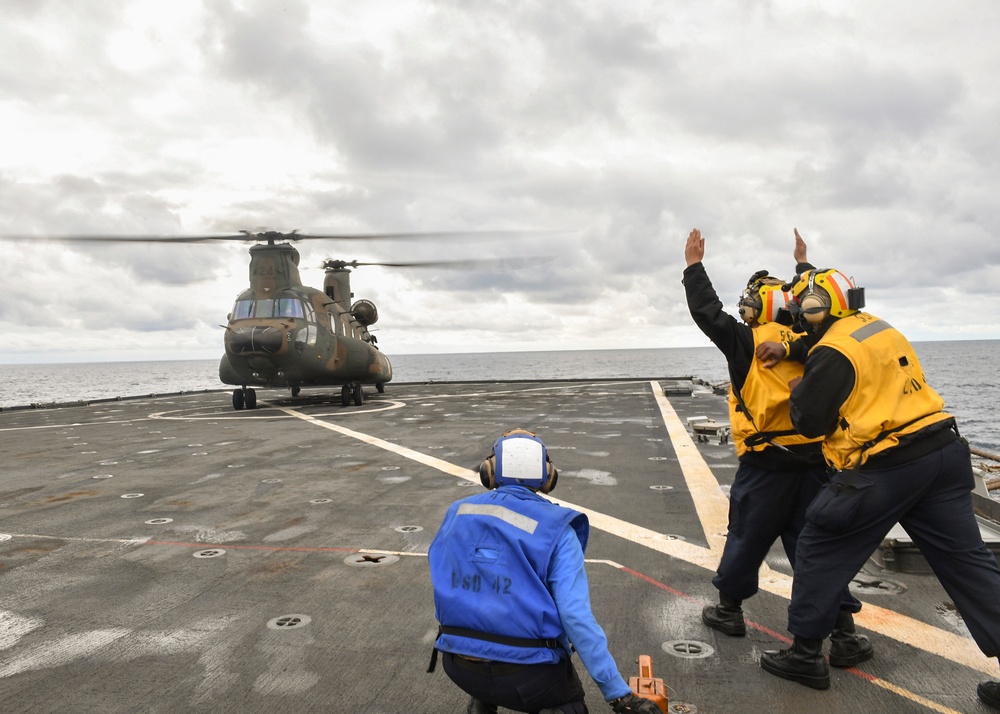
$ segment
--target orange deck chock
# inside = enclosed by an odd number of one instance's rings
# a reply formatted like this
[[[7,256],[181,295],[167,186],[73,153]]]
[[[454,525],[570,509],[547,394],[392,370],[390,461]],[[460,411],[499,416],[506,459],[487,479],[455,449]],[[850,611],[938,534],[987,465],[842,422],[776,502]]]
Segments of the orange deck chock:
[[[667,714],[668,706],[667,688],[662,678],[653,677],[651,659],[650,655],[640,655],[638,660],[639,668],[639,676],[629,678],[629,685],[635,695],[648,699],[657,705],[661,711]]]

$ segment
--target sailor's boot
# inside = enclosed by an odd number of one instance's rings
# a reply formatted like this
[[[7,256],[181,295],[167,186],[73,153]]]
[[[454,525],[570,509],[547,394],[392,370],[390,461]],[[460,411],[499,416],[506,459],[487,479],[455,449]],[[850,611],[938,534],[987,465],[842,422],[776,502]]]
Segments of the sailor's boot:
[[[703,607],[702,618],[704,624],[727,635],[741,637],[746,635],[746,627],[740,600],[732,600],[720,592],[720,605],[711,605]]]
[[[796,636],[792,648],[778,651],[770,650],[763,653],[760,660],[761,667],[766,671],[779,677],[793,681],[815,689],[828,689],[830,685],[829,670],[827,662],[822,653],[823,640],[804,638]]]
[[[498,708],[494,705],[488,704],[473,697],[471,697],[467,707],[467,714],[498,714]]]
[[[977,695],[981,702],[995,709],[1000,710],[1000,682],[989,680],[979,684],[977,687]]]
[[[874,653],[873,646],[867,636],[857,634],[852,614],[847,611],[840,611],[833,631],[830,637],[831,645],[829,659],[829,665],[840,668],[852,667],[873,657]]]

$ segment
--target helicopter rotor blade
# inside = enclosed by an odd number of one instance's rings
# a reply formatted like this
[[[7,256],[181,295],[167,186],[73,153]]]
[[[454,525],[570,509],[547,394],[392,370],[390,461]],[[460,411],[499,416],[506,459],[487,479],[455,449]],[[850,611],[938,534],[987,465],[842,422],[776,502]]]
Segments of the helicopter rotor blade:
[[[522,256],[515,258],[493,258],[417,261],[365,262],[355,260],[348,261],[329,259],[323,262],[321,267],[329,270],[370,266],[401,268],[443,268],[480,270],[488,268],[506,270],[522,268],[551,261],[554,257],[548,256]]]
[[[80,242],[138,242],[161,243],[194,243],[216,241],[242,241],[253,240],[244,235],[178,236],[156,235],[115,235],[93,234],[80,234],[76,235],[4,235],[0,237],[5,240],[9,240],[29,242],[63,242],[67,243]]]
[[[33,242],[71,242],[202,243],[221,241],[239,241],[243,242],[266,241],[271,245],[276,241],[329,240],[361,241],[366,240],[386,240],[489,239],[520,237],[539,233],[539,231],[523,230],[434,231],[424,232],[387,232],[327,234],[300,233],[296,230],[291,232],[243,230],[236,234],[218,234],[185,236],[173,235],[84,234],[68,235],[0,235],[0,239]]]
[[[501,238],[523,237],[540,233],[546,231],[530,230],[469,230],[467,231],[437,231],[415,232],[395,232],[340,234],[295,234],[294,240],[411,240],[434,239],[462,239],[475,238],[487,240]]]

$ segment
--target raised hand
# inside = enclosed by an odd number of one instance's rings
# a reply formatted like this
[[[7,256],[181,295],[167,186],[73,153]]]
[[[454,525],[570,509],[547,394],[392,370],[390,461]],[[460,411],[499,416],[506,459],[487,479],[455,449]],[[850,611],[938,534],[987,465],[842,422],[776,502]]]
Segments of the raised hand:
[[[685,254],[686,264],[689,266],[702,261],[704,257],[704,240],[701,236],[700,230],[696,228],[691,231],[688,237],[685,247]]]

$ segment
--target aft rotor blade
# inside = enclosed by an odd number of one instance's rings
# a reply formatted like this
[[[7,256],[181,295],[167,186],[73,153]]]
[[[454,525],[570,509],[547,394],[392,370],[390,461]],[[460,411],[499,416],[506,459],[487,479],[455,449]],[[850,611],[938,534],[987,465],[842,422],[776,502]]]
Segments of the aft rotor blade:
[[[553,260],[553,256],[523,256],[519,257],[443,260],[425,261],[362,262],[358,261],[327,260],[321,267],[328,269],[351,268],[366,266],[371,266],[401,268],[438,268],[467,269],[518,269],[549,262]]]
[[[377,240],[381,239],[392,240],[451,239],[470,238],[487,239],[521,237],[537,234],[548,231],[528,230],[469,230],[466,231],[395,232],[342,234],[295,234],[294,240]]]

